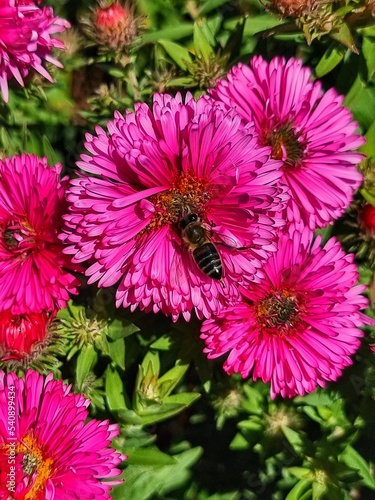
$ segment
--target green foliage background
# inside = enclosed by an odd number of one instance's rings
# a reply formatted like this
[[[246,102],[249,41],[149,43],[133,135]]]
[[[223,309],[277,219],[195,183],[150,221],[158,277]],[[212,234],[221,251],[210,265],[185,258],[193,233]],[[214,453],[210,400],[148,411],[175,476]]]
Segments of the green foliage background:
[[[271,499],[277,500],[338,499],[375,499],[375,482],[372,463],[375,448],[374,355],[370,350],[371,334],[369,330],[352,365],[338,382],[305,397],[271,401],[267,385],[224,375],[221,361],[208,361],[202,351],[198,321],[172,323],[168,317],[114,309],[114,289],[98,290],[83,283],[80,295],[60,315],[58,349],[37,369],[55,373],[91,399],[91,416],[120,423],[121,433],[113,445],[128,455],[123,474],[125,483],[112,489],[113,499],[220,500]],[[238,61],[248,62],[253,54],[261,54],[268,59],[276,55],[300,57],[322,81],[325,89],[333,86],[343,95],[368,142],[362,149],[368,156],[365,182],[356,203],[375,202],[372,160],[375,154],[375,18],[351,24],[352,16],[368,3],[359,0],[332,2],[337,22],[327,33],[305,32],[290,19],[282,20],[256,0],[139,0],[135,13],[142,17],[142,30],[125,55],[101,50],[94,44],[88,44],[79,22],[97,2],[86,0],[48,0],[57,14],[70,20],[76,33],[66,40],[68,50],[62,57],[65,70],[50,69],[56,81],[55,85],[47,84],[36,76],[28,82],[27,91],[13,86],[8,106],[0,102],[0,149],[3,157],[24,151],[48,157],[50,165],[61,161],[67,173],[72,174],[75,163],[83,149],[84,133],[112,118],[114,110],[132,109],[136,101],[150,102],[153,92],[192,91],[197,97]],[[372,283],[373,263],[365,251],[359,260],[362,282]],[[325,237],[335,234],[350,241],[350,227],[341,222],[323,232]],[[72,50],[79,39],[78,50]]]

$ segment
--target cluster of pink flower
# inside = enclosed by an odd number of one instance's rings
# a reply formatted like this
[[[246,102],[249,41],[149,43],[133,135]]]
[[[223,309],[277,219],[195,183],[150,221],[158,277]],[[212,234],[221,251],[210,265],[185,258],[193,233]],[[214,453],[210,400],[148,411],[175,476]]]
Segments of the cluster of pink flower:
[[[52,373],[45,378],[32,370],[19,379],[14,372],[7,376],[0,369],[0,497],[20,499],[69,498],[92,498],[109,499],[109,489],[121,480],[113,480],[121,471],[115,467],[127,457],[108,447],[111,439],[119,433],[118,426],[94,420],[86,424],[88,400],[70,392],[71,388],[52,378]],[[2,236],[0,240],[0,356],[3,361],[32,359],[33,354],[45,340],[51,322],[59,308],[64,307],[70,293],[75,293],[79,282],[67,269],[74,267],[64,253],[58,235],[62,225],[62,216],[66,209],[65,192],[68,181],[67,176],[60,181],[61,165],[48,168],[46,159],[40,159],[33,155],[23,155],[0,161],[0,225]]]
[[[53,167],[48,167],[46,158],[39,158],[34,155],[24,154],[0,160],[0,224],[2,235],[0,242],[0,317],[2,321],[0,329],[0,354],[3,359],[21,359],[27,355],[31,355],[34,345],[43,340],[49,325],[59,309],[65,306],[70,293],[76,293],[79,282],[67,269],[77,268],[62,251],[62,245],[58,237],[62,224],[62,216],[66,209],[65,192],[69,183],[68,176],[60,180],[62,167],[59,163]],[[28,336],[27,343],[24,339],[26,331]]]
[[[362,179],[355,166],[363,157],[353,151],[364,143],[349,112],[333,89],[323,93],[319,82],[311,82],[311,73],[299,60],[276,58],[269,63],[255,56],[249,66],[239,64],[208,95],[196,100],[191,96],[154,95],[152,108],[139,103],[134,112],[116,113],[107,130],[97,127],[95,135],[88,135],[76,180],[60,179],[61,166],[48,167],[46,160],[25,154],[0,161],[0,320],[0,341],[5,357],[32,348],[32,332],[45,330],[58,309],[65,306],[69,293],[75,293],[79,281],[70,273],[86,261],[89,281],[105,288],[117,284],[116,305],[163,313],[188,320],[193,310],[203,322],[201,336],[211,359],[228,353],[223,369],[271,382],[271,396],[304,394],[338,378],[359,346],[360,328],[369,321],[361,311],[367,304],[352,255],[346,255],[333,237],[322,246],[314,231],[334,222],[345,211]],[[107,498],[108,487],[96,479],[118,476],[117,464],[125,457],[105,447],[119,430],[105,422],[92,421],[84,427],[87,400],[69,393],[71,388],[29,370],[24,379],[0,372],[0,479],[6,469],[4,459],[10,453],[5,414],[11,391],[15,393],[17,451],[16,458],[20,478],[14,498],[39,498],[60,491],[83,498]],[[30,0],[0,0],[0,87],[6,101],[9,79],[13,77],[21,84],[31,68],[48,77],[41,60],[51,61],[50,50],[60,44],[50,36],[68,25]],[[61,416],[68,416],[75,439],[75,456],[71,449],[72,435],[58,430]],[[20,31],[19,44],[11,45],[15,21]],[[94,478],[90,461],[96,464]]]
[[[30,370],[22,377],[0,370],[0,498],[29,499],[59,498],[108,499],[111,486],[122,481],[114,478],[122,472],[116,467],[125,457],[108,446],[119,431],[118,426],[95,420],[86,423],[89,401],[82,396],[71,393],[71,387],[52,379],[52,373],[46,377]],[[48,166],[46,158],[39,158],[34,155],[24,154],[0,161],[0,325],[0,360],[20,361],[31,360],[33,353],[44,342],[51,322],[59,309],[65,307],[70,293],[76,293],[79,282],[70,272],[79,269],[62,250],[63,246],[58,236],[63,224],[62,216],[66,209],[65,191],[68,185],[68,177],[60,179],[62,165]],[[24,77],[33,69],[52,81],[41,61],[46,61],[60,65],[50,54],[52,47],[62,48],[62,43],[50,36],[65,29],[70,23],[54,16],[51,8],[40,9],[33,0],[0,0],[0,87],[4,100],[8,101],[8,79],[15,78],[22,86]]]
[[[311,391],[338,377],[359,345],[360,329],[367,321],[361,311],[368,303],[361,294],[365,287],[356,285],[358,274],[352,256],[346,255],[333,237],[321,249],[320,238],[314,239],[313,231],[332,223],[345,211],[362,179],[355,166],[363,156],[353,151],[363,144],[363,138],[355,133],[356,124],[333,88],[323,94],[320,83],[311,81],[311,73],[299,60],[276,58],[269,63],[255,56],[249,66],[239,64],[210,93],[197,101],[191,96],[155,95],[152,108],[140,103],[133,112],[117,113],[106,131],[98,127],[95,135],[87,135],[86,150],[79,163],[80,172],[68,191],[69,212],[62,237],[75,263],[88,262],[89,282],[106,288],[119,282],[116,295],[117,305],[171,314],[175,321],[181,313],[187,321],[193,309],[203,321],[201,337],[206,341],[205,351],[211,359],[229,353],[224,365],[225,371],[271,382],[271,394],[289,397]]]

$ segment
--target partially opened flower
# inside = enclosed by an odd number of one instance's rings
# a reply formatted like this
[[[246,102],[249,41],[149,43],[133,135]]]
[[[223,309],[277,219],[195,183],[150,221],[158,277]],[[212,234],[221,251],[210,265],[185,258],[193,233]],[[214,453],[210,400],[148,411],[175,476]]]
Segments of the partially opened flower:
[[[343,368],[353,363],[351,357],[359,347],[362,332],[359,328],[371,321],[359,311],[367,306],[367,299],[361,295],[366,285],[356,285],[358,274],[352,255],[346,255],[333,237],[321,249],[319,237],[313,242],[313,233],[306,228],[303,232],[292,229],[287,233],[280,236],[278,252],[272,254],[264,267],[264,277],[259,283],[242,290],[243,298],[237,305],[224,309],[218,316],[203,323],[201,336],[206,343],[205,351],[210,359],[229,353],[223,367],[228,374],[239,373],[245,378],[252,374],[254,380],[260,378],[265,382],[271,381],[271,397],[281,394],[285,398],[312,392],[318,385],[324,387],[327,381],[334,381],[341,375]]]
[[[50,313],[44,312],[14,315],[8,311],[4,311],[0,313],[0,366],[5,363],[14,364],[28,364],[41,353],[44,349],[45,344],[48,344],[49,330],[53,317]]]
[[[65,306],[69,296],[68,292],[75,293],[78,280],[64,268],[73,267],[69,258],[62,253],[62,245],[58,237],[62,222],[62,215],[66,208],[65,195],[66,178],[60,181],[61,164],[48,167],[46,158],[39,158],[34,155],[21,154],[23,155],[0,160],[0,280],[0,311],[8,311],[13,314],[21,314],[45,311],[54,311]]]
[[[103,500],[110,499],[109,492],[112,486],[121,482],[117,477],[121,472],[117,467],[126,457],[109,447],[111,441],[119,432],[117,424],[113,425],[106,421],[91,420],[87,422],[89,401],[79,394],[72,394],[70,386],[63,384],[61,380],[53,380],[52,373],[45,377],[36,372],[29,370],[24,377],[20,378],[14,373],[6,374],[0,370],[0,498],[9,498],[10,493],[15,500],[70,499],[74,498]]]
[[[33,69],[49,81],[53,82],[52,77],[45,68],[44,63],[48,62],[62,68],[62,64],[51,55],[52,48],[63,49],[65,44],[53,36],[71,26],[67,21],[54,15],[51,7],[40,8],[34,0],[0,0],[0,90],[4,100],[8,102],[8,80],[14,78],[20,85],[24,86],[23,78]]]
[[[90,15],[80,20],[85,34],[98,45],[100,52],[108,53],[110,50],[118,57],[129,52],[129,49],[142,30],[143,17],[135,15],[135,3],[121,0],[110,1],[104,0],[98,0],[97,5],[92,7]]]
[[[327,225],[340,216],[349,205],[355,191],[361,184],[362,176],[354,166],[362,160],[362,154],[352,152],[364,143],[364,139],[355,133],[357,125],[353,120],[349,110],[342,106],[343,99],[333,88],[323,93],[320,82],[312,82],[310,69],[302,67],[302,61],[293,58],[286,61],[282,58],[276,57],[268,63],[259,56],[253,58],[249,66],[240,64],[232,69],[227,76],[227,80],[220,81],[211,93],[217,99],[224,102],[229,108],[235,106],[245,123],[249,121],[254,122],[261,145],[270,145],[273,151],[272,157],[283,161],[283,174],[281,182],[288,187],[290,195],[286,216],[289,221],[302,222],[313,230]]]
[[[200,316],[208,317],[230,299],[238,297],[237,282],[253,279],[262,262],[274,248],[275,224],[268,211],[278,212],[284,205],[275,185],[280,175],[277,162],[269,160],[270,148],[260,147],[248,128],[242,126],[236,113],[226,111],[206,97],[197,102],[188,94],[185,104],[180,96],[155,95],[152,110],[145,104],[137,104],[135,113],[120,114],[116,112],[114,121],[108,123],[108,133],[97,126],[96,136],[87,135],[86,147],[91,155],[84,155],[78,164],[83,171],[73,182],[67,199],[71,203],[70,214],[66,216],[65,241],[75,262],[89,261],[91,265],[87,271],[89,283],[98,282],[100,287],[109,287],[120,281],[116,296],[118,306],[123,305],[172,314],[175,320],[181,312],[187,320],[193,307]],[[201,246],[212,241],[211,246]]]

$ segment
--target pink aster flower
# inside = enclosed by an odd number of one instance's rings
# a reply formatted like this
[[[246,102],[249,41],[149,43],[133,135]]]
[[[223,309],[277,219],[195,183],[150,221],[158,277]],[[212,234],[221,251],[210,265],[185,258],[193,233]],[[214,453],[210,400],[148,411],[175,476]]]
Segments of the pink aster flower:
[[[68,292],[76,293],[76,287],[79,283],[75,277],[63,268],[73,267],[69,258],[62,253],[62,245],[58,237],[62,222],[62,214],[67,206],[64,198],[67,179],[59,180],[62,166],[58,164],[53,167],[48,167],[46,158],[39,158],[34,155],[21,154],[23,155],[0,160],[0,232],[0,311],[8,310],[13,314],[22,314],[31,312],[52,311],[65,306],[69,296]]]
[[[54,81],[43,65],[44,61],[51,63],[59,67],[63,66],[51,54],[52,48],[63,49],[65,45],[59,40],[54,38],[54,34],[62,32],[71,26],[67,21],[54,15],[51,7],[39,8],[34,0],[0,0],[0,89],[4,100],[8,102],[8,80],[14,78],[20,85],[24,86],[23,78],[27,76],[31,70],[35,70],[49,81]]]
[[[302,67],[302,62],[293,58],[286,61],[282,58],[276,57],[268,63],[259,56],[253,58],[249,66],[240,64],[232,69],[227,76],[227,80],[220,81],[211,93],[213,97],[223,102],[230,107],[235,106],[245,123],[249,121],[254,122],[260,144],[272,146],[272,157],[283,161],[283,174],[281,182],[289,188],[290,200],[287,206],[286,216],[289,221],[302,222],[313,230],[325,226],[341,216],[352,200],[354,191],[361,185],[362,177],[355,166],[364,156],[353,151],[364,143],[364,138],[354,133],[358,125],[353,121],[349,110],[342,106],[343,99],[333,88],[323,93],[320,82],[311,82],[311,69]]]
[[[13,315],[8,311],[4,311],[0,313],[0,362],[27,362],[32,360],[35,355],[41,350],[48,336],[48,329],[53,319],[54,315],[44,312],[33,313],[20,315]]]
[[[333,237],[321,249],[319,236],[313,242],[313,233],[307,227],[302,232],[292,229],[287,233],[280,236],[278,251],[272,254],[264,267],[264,277],[260,282],[242,290],[243,298],[237,305],[224,309],[218,316],[203,323],[201,336],[206,343],[205,351],[210,359],[229,353],[223,367],[228,374],[239,373],[245,378],[252,372],[254,380],[260,378],[265,382],[271,381],[271,394],[274,398],[279,393],[285,398],[312,392],[318,385],[324,387],[327,381],[334,381],[341,375],[343,368],[353,363],[350,357],[358,349],[362,333],[359,328],[371,321],[359,311],[367,306],[367,299],[361,295],[367,286],[357,285],[358,273],[351,254],[346,255]]]
[[[112,426],[106,421],[91,420],[87,423],[89,401],[81,395],[71,393],[71,386],[64,385],[61,380],[53,380],[52,373],[45,377],[36,372],[28,370],[24,378],[18,378],[15,373],[6,374],[0,370],[0,498],[8,498],[10,493],[15,500],[71,499],[75,498],[104,500],[110,499],[109,492],[112,486],[121,482],[117,477],[121,471],[116,467],[126,457],[109,447],[111,441],[119,432],[117,424]],[[12,476],[15,480],[12,484]]]
[[[278,162],[269,159],[270,147],[260,147],[248,127],[243,127],[237,113],[223,111],[223,106],[203,97],[197,102],[188,94],[185,104],[180,96],[155,95],[152,110],[145,104],[137,104],[135,113],[120,114],[116,112],[114,120],[108,123],[108,133],[97,126],[95,136],[87,135],[86,147],[91,155],[84,154],[78,164],[83,171],[72,183],[68,197],[71,204],[63,238],[69,245],[66,251],[74,255],[73,262],[89,261],[92,265],[88,269],[89,283],[98,282],[100,287],[109,287],[120,281],[116,294],[117,306],[129,306],[171,314],[175,320],[181,312],[187,320],[194,307],[199,317],[209,316],[229,300],[238,297],[237,283],[252,279],[263,261],[274,248],[275,222],[267,212],[282,209],[283,202],[275,185],[279,177]],[[188,245],[185,228],[189,225],[213,242],[207,260],[194,258],[191,252],[202,244]],[[211,258],[216,250],[215,267]],[[209,266],[216,268],[208,275]]]

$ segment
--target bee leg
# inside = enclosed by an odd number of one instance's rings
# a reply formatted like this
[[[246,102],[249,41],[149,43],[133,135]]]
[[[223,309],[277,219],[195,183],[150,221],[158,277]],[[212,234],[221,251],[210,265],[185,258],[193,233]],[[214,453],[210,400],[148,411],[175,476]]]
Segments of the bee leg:
[[[223,280],[221,279],[220,278],[220,283],[222,287],[222,288],[226,288],[226,286]]]

